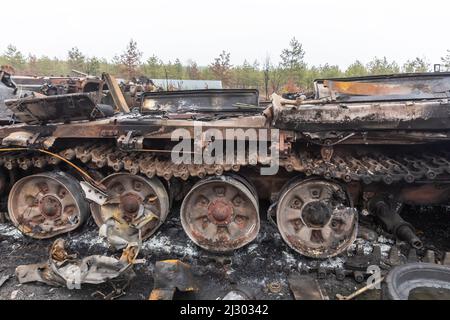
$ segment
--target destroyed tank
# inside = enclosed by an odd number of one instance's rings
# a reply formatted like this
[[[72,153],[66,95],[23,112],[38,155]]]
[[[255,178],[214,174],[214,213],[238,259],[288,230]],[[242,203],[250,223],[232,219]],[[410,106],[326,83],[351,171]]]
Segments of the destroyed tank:
[[[357,235],[359,216],[374,215],[387,231],[416,248],[423,246],[412,226],[399,216],[404,204],[435,205],[448,203],[450,192],[450,73],[429,73],[316,80],[314,96],[298,94],[294,100],[273,94],[269,105],[260,104],[257,90],[204,90],[143,93],[140,108],[130,111],[119,89],[110,82],[109,89],[114,102],[112,106],[102,105],[90,92],[9,100],[5,102],[18,122],[0,127],[0,188],[12,222],[22,233],[37,239],[49,238],[77,229],[91,215],[104,234],[115,236],[117,246],[137,235],[145,242],[162,225],[173,207],[179,203],[182,228],[193,242],[205,250],[222,253],[233,251],[252,242],[258,234],[261,222],[267,218],[276,224],[283,240],[299,254],[315,258],[325,258],[340,254],[353,243]],[[270,200],[268,212],[261,212],[260,200]]]

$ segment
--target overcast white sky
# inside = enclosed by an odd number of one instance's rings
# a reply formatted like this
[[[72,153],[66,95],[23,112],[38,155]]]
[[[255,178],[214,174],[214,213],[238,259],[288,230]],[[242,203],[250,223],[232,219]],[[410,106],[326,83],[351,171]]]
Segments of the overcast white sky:
[[[74,2],[45,0],[33,1],[2,1],[0,6],[2,30],[0,38],[0,52],[4,51],[8,44],[13,44],[25,54],[31,53],[64,58],[71,47],[76,46],[87,55],[111,58],[123,50],[130,38],[136,39],[145,59],[154,53],[165,61],[179,58],[183,62],[189,59],[195,60],[201,65],[208,65],[223,49],[231,52],[232,64],[240,64],[246,59],[263,61],[267,54],[276,62],[282,49],[286,47],[294,35],[304,46],[306,63],[317,65],[326,63],[337,64],[344,68],[356,59],[366,62],[376,56],[384,56],[402,63],[417,56],[427,57],[429,62],[437,64],[450,46],[450,1],[440,0],[339,0],[306,1],[283,0],[235,1],[165,0],[144,1],[118,0],[78,0]]]

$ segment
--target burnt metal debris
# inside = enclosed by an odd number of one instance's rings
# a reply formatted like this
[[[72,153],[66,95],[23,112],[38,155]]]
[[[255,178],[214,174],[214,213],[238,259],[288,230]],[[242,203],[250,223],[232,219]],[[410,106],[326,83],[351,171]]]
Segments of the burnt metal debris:
[[[316,279],[309,275],[291,274],[288,278],[289,285],[292,292],[294,296],[295,300],[328,300],[327,295],[321,287]]]
[[[5,104],[5,100],[15,98],[17,91],[17,86],[11,78],[11,76],[8,72],[8,70],[4,70],[4,68],[0,66],[0,125],[10,124],[11,119],[12,111],[7,108]]]
[[[450,180],[450,73],[431,73],[319,80],[315,81],[315,94],[273,95],[269,106],[260,105],[258,91],[241,89],[141,93],[137,104],[128,102],[114,78],[106,74],[101,78],[64,79],[62,89],[46,96],[36,94],[4,101],[18,122],[0,125],[0,188],[4,197],[8,196],[8,211],[13,224],[28,236],[35,238],[50,238],[73,230],[83,223],[90,213],[104,234],[116,239],[112,247],[122,248],[135,238],[137,230],[143,241],[152,236],[164,222],[174,202],[180,202],[182,227],[193,243],[208,251],[224,253],[246,246],[256,238],[260,229],[260,200],[271,200],[273,217],[282,239],[297,253],[312,258],[327,258],[342,254],[353,244],[357,236],[360,216],[372,216],[384,226],[386,231],[419,250],[424,245],[413,227],[401,217],[403,205],[449,205]],[[175,142],[171,134],[180,128],[194,137],[198,125],[204,130],[213,129],[221,138],[201,136],[200,143],[190,141],[195,150],[186,156],[192,161],[196,153],[208,152],[217,141],[246,145],[256,142],[256,150],[246,150],[243,157],[232,153],[233,160],[211,163],[176,163],[170,158]],[[274,157],[279,172],[270,176],[261,175],[259,169],[269,166]],[[2,71],[2,85],[9,94],[14,90],[7,74]],[[353,268],[355,280],[365,276],[364,270]],[[228,129],[239,130],[237,135],[227,136]],[[338,269],[337,277],[345,278],[346,272]],[[225,155],[224,146],[214,154]],[[358,261],[353,261],[365,266],[372,261]],[[61,85],[56,79],[51,79],[52,86]],[[256,135],[247,134],[248,129],[256,130]]]
[[[199,290],[198,285],[197,285],[191,272],[191,268],[189,265],[178,260],[156,261],[154,273],[154,287],[150,295],[149,300],[172,300],[176,292],[176,291],[183,292],[194,292]]]
[[[445,265],[441,265],[430,263],[409,263],[397,267],[391,270],[387,276],[384,293],[386,299],[395,300],[419,300],[423,299],[430,300],[448,300],[450,296],[450,267]]]
[[[81,289],[81,284],[99,284],[122,277],[128,281],[133,275],[132,265],[136,262],[136,259],[139,252],[139,244],[130,244],[122,253],[119,259],[113,257],[94,255],[79,259],[76,254],[69,254],[65,248],[65,244],[63,239],[57,239],[52,245],[49,251],[49,259],[45,263],[18,266],[16,269],[16,275],[20,283],[41,282],[54,286],[65,286],[69,289]]]

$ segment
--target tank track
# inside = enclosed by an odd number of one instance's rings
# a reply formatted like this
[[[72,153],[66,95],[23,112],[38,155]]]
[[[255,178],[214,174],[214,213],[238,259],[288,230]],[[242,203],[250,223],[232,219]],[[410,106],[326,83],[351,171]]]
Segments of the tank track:
[[[391,156],[384,154],[368,153],[359,157],[352,155],[335,155],[328,161],[319,156],[304,152],[281,158],[279,165],[287,171],[303,173],[307,176],[319,176],[328,179],[337,179],[345,182],[358,181],[368,184],[378,182],[389,184],[400,182],[412,183],[416,181],[429,180],[434,180],[444,175],[450,174],[450,153],[445,151],[436,153],[426,153],[419,155],[406,154]],[[132,174],[142,174],[150,178],[157,176],[169,180],[173,177],[187,180],[191,177],[197,177],[202,178],[213,175],[221,175],[225,172],[238,172],[244,167],[249,167],[257,165],[268,165],[270,162],[259,159],[246,159],[244,163],[232,165],[225,164],[201,165],[173,164],[169,157],[158,156],[154,153],[137,151],[121,151],[112,146],[93,144],[84,144],[73,148],[65,149],[57,154],[70,161],[78,160],[93,169],[109,168],[116,172],[126,171]],[[49,165],[57,165],[62,161],[54,157],[29,151],[25,153],[21,152],[13,152],[0,155],[0,165],[9,170],[16,168],[27,170],[33,168],[41,169]]]
[[[340,179],[346,182],[359,181],[368,184],[375,182],[381,182],[389,185],[396,182],[404,182],[411,183],[422,180],[433,180],[445,174],[450,174],[450,153],[441,152],[443,153],[425,153],[420,156],[407,154],[405,155],[388,156],[384,154],[375,154],[365,155],[358,158],[350,155],[343,156],[335,155],[330,161],[326,161],[303,156],[301,159],[305,166],[305,172],[307,176],[313,175],[322,176],[326,178],[333,178]]]

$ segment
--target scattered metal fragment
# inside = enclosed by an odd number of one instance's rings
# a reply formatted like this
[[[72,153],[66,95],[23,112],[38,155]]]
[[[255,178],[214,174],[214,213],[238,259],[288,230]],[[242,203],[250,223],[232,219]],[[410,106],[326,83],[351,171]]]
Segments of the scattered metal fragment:
[[[450,252],[445,252],[444,256],[442,260],[442,264],[445,265],[446,265],[450,266]]]
[[[372,289],[379,284],[384,280],[384,277],[382,277],[371,283],[359,289],[353,293],[347,296],[344,296],[340,294],[336,294],[337,299],[342,300],[350,300],[360,295],[368,290]]]
[[[11,300],[15,300],[16,299],[18,294],[20,294],[18,293],[22,291],[19,290],[15,290],[11,292],[10,298]]]
[[[124,249],[131,243],[141,243],[140,234],[138,229],[133,228],[126,224],[122,224],[111,218],[105,222],[105,224],[100,227],[99,231],[99,235],[105,238],[110,246],[111,247],[116,250]]]
[[[10,278],[10,275],[5,275],[1,277],[0,278],[0,287],[2,287],[5,282]]]
[[[354,271],[353,274],[354,280],[358,283],[362,283],[364,281],[365,277],[363,272],[359,271]]]
[[[362,248],[357,248],[357,254],[352,256],[348,257],[344,265],[346,269],[365,272],[370,265],[379,265],[381,260],[381,249],[379,245],[374,245],[373,250],[371,254],[365,254]]]
[[[97,291],[92,294],[93,297],[102,298],[100,299],[107,300],[114,300],[119,298],[125,295],[126,294],[126,290],[129,286],[130,284],[131,278],[129,278],[124,281],[118,281],[120,282],[116,283],[113,281],[108,282],[112,285],[112,289],[109,293],[105,293],[101,291]]]
[[[318,279],[326,279],[327,275],[327,270],[325,268],[321,267],[320,266],[317,270],[317,275]]]
[[[82,283],[97,284],[106,282],[117,278],[123,276],[124,279],[129,279],[134,276],[131,266],[136,263],[136,258],[139,251],[139,244],[130,244],[122,253],[120,259],[105,256],[95,255],[81,259],[77,258],[77,254],[70,254],[65,250],[64,240],[58,238],[50,248],[49,259],[46,263],[18,266],[16,269],[16,275],[20,283],[41,282],[54,286],[65,286],[70,289],[80,289]]]
[[[276,294],[281,292],[282,287],[280,282],[276,281],[272,281],[274,282],[271,282],[267,285],[269,292]]]
[[[418,261],[417,250],[413,248],[412,248],[411,247],[408,253],[407,262],[410,263],[415,263],[420,261]]]
[[[435,264],[436,262],[436,256],[434,251],[432,250],[426,250],[424,257],[422,258],[422,262],[426,263],[430,263]]]
[[[342,281],[345,279],[346,275],[346,270],[338,268],[336,269],[335,270],[335,275],[337,280]]]
[[[402,254],[399,246],[397,245],[393,245],[389,253],[388,263],[392,266],[396,266],[401,265],[406,263],[406,259]]]
[[[329,300],[326,294],[320,286],[316,279],[309,275],[301,275],[297,273],[292,273],[288,278],[288,282],[291,290],[293,293],[295,300]]]
[[[240,288],[236,288],[228,292],[222,299],[223,300],[254,300],[254,299],[253,295],[247,292],[248,291]]]
[[[178,260],[156,261],[154,273],[154,287],[150,295],[149,300],[172,300],[177,289],[179,292],[194,292],[199,290],[197,285],[191,272],[191,266]]]

